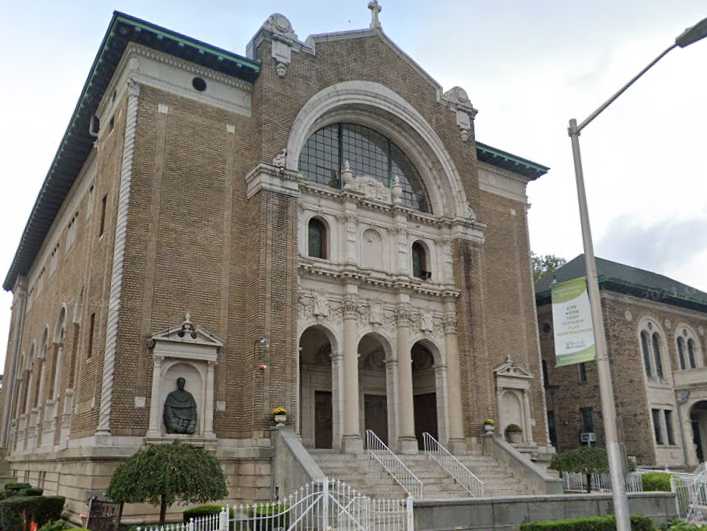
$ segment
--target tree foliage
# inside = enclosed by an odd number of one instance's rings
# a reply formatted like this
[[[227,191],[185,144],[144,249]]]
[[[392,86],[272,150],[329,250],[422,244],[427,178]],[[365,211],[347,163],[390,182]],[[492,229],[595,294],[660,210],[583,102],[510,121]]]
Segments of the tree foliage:
[[[607,453],[604,448],[583,446],[579,448],[559,453],[554,456],[550,465],[551,469],[561,472],[583,473],[587,478],[587,487],[589,493],[591,490],[591,475],[595,473],[602,473],[608,471],[609,466]]]
[[[223,473],[217,460],[206,449],[176,442],[168,445],[147,445],[118,467],[112,477],[108,492],[108,496],[117,502],[132,503],[146,502],[160,506],[160,523],[164,523],[167,507],[178,500],[184,503],[201,503],[224,498],[228,493]]]
[[[567,262],[565,259],[552,254],[542,255],[536,255],[535,253],[531,253],[531,258],[533,270],[534,280],[537,283],[544,274],[555,271]]]

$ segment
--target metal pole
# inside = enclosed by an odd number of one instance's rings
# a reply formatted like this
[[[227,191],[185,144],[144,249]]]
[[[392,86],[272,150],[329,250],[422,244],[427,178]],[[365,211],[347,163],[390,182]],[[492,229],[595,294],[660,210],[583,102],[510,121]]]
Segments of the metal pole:
[[[583,241],[587,283],[593,324],[600,392],[610,476],[612,485],[612,492],[617,531],[631,531],[630,516],[623,475],[623,460],[618,437],[615,403],[602,309],[586,196],[579,141],[579,132],[576,119],[571,119],[569,123],[569,135],[571,139]]]

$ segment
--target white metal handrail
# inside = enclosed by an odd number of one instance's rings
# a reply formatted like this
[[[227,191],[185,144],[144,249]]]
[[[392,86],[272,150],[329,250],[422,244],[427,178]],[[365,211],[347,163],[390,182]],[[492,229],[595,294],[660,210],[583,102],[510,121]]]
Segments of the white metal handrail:
[[[383,441],[371,430],[366,430],[366,449],[370,459],[376,460],[385,470],[411,497],[419,499],[423,497],[423,483],[403,462],[398,456],[393,453]]]
[[[461,486],[472,496],[477,497],[483,496],[484,492],[484,483],[460,461],[457,457],[452,454],[437,440],[430,433],[424,432],[423,437],[424,453],[438,464]]]

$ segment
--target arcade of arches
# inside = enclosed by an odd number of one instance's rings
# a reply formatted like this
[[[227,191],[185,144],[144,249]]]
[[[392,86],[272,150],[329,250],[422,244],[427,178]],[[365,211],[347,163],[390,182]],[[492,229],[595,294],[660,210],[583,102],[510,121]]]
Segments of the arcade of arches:
[[[402,451],[412,451],[416,448],[422,449],[423,433],[427,432],[435,438],[446,432],[447,402],[445,387],[447,372],[433,343],[424,339],[415,341],[409,350],[412,386],[407,388],[408,397],[400,396],[399,363],[387,339],[376,332],[365,333],[359,340],[357,347],[357,378],[350,378],[343,366],[343,357],[336,352],[334,335],[322,325],[312,325],[303,332],[300,339],[299,389],[300,411],[298,425],[304,444],[312,448],[341,448],[343,436],[352,434],[346,431],[343,420],[350,410],[358,412],[347,422],[355,428],[361,440],[365,440],[365,432],[370,429],[385,443]],[[352,404],[347,404],[346,381],[357,380],[358,388]],[[406,445],[405,430],[409,430],[412,423],[415,443]],[[413,412],[404,410],[411,405]]]

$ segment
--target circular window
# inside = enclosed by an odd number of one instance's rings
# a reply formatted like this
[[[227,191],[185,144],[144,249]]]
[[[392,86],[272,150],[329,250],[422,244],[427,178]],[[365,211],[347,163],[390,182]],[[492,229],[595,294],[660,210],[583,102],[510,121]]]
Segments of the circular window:
[[[194,77],[192,81],[192,85],[194,89],[200,92],[202,92],[206,90],[207,86],[206,81],[202,78],[198,77]]]

